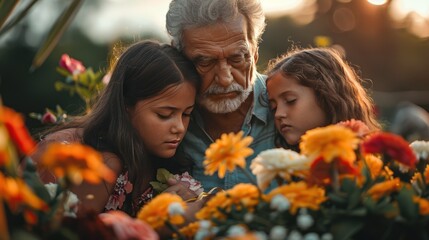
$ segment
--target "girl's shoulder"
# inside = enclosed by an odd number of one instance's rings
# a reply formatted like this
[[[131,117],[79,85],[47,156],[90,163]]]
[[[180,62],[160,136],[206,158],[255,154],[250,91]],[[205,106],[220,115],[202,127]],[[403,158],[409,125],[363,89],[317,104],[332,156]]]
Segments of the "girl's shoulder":
[[[69,128],[67,129],[62,129],[45,136],[41,139],[40,143],[55,142],[71,143],[74,142],[82,142],[82,129],[78,128]]]

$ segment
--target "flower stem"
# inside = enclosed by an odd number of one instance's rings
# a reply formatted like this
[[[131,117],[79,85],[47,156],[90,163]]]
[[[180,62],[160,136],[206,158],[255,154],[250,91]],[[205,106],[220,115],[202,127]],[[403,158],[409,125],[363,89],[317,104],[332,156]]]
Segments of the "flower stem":
[[[254,178],[254,177],[247,169],[239,167],[239,169],[243,172],[253,185],[258,186]]]

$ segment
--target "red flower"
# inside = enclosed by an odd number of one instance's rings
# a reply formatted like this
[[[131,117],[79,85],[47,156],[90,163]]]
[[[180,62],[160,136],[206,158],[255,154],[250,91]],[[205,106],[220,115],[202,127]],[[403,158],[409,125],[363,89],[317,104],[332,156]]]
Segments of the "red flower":
[[[337,171],[340,178],[346,175],[358,175],[359,171],[358,167],[354,165],[351,161],[344,160],[340,158],[335,158],[334,161],[327,163],[321,156],[313,161],[310,167],[310,175],[311,177],[310,181],[319,185],[327,185],[331,184],[332,180],[332,176],[333,170]]]
[[[18,113],[11,109],[7,107],[1,107],[0,114],[0,122],[3,122],[8,131],[10,137],[16,145],[20,152],[27,155],[31,154],[35,148],[36,144],[30,135],[26,127],[22,116]]]
[[[363,154],[381,154],[389,156],[393,160],[397,161],[402,164],[412,168],[415,167],[416,161],[416,157],[413,151],[409,146],[409,143],[401,137],[397,135],[383,132],[379,132],[369,136],[369,137],[362,142],[361,147]]]
[[[342,121],[336,124],[338,125],[346,127],[350,129],[354,132],[359,136],[363,136],[369,133],[370,131],[370,130],[367,125],[363,122],[359,120],[351,119],[352,120]]]
[[[65,54],[64,53],[61,57],[59,64],[61,68],[62,68],[68,71],[70,74],[75,75],[79,74],[85,71],[85,66],[79,61],[70,57],[69,55]]]

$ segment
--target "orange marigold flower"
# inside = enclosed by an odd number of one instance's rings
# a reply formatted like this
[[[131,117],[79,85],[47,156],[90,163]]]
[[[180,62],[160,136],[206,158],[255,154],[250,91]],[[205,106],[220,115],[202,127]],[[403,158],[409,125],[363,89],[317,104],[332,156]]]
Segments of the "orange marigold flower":
[[[17,147],[22,154],[28,155],[32,153],[35,149],[36,144],[29,133],[25,125],[24,119],[23,119],[22,115],[16,112],[12,109],[2,106],[4,107],[0,107],[0,122],[2,122],[8,131],[10,137]]]
[[[266,197],[269,202],[275,196],[279,194],[283,195],[285,197],[289,200],[291,204],[290,211],[291,214],[295,214],[299,208],[307,208],[317,210],[320,208],[320,204],[326,200],[325,193],[325,189],[315,186],[309,186],[304,182],[293,182],[289,184],[281,186],[271,191]]]
[[[336,125],[329,125],[331,126],[316,128],[308,131],[301,137],[301,141],[300,145],[301,153],[308,156],[313,159],[321,157],[327,162],[331,162],[335,158],[339,158],[347,160],[351,162],[355,162],[356,156],[354,150],[357,147],[359,140],[354,132],[348,128]]]
[[[243,138],[243,131],[236,134],[232,133],[226,134],[222,134],[221,138],[212,143],[205,153],[205,159],[203,163],[205,166],[205,174],[213,175],[214,172],[218,171],[218,175],[221,179],[225,176],[226,170],[231,171],[235,170],[236,165],[244,169],[246,162],[245,158],[253,154],[253,150],[248,147],[253,140],[253,138],[249,136]]]
[[[200,226],[200,222],[198,221],[197,221],[189,224],[184,227],[180,228],[179,231],[184,237],[192,239],[195,235],[198,230],[199,230]]]
[[[244,207],[249,211],[253,211],[255,206],[258,204],[260,192],[256,186],[252,184],[241,183],[226,191],[219,192],[207,202],[203,208],[196,214],[197,219],[201,220],[214,218],[225,219],[225,215],[217,209],[221,208],[229,212],[233,204],[237,209]]]
[[[336,124],[348,128],[354,132],[359,136],[363,136],[369,133],[370,131],[369,127],[363,122],[360,120],[350,119],[352,120],[342,121]]]
[[[368,195],[372,197],[373,199],[377,201],[378,200],[384,196],[391,194],[391,193],[399,191],[400,187],[401,187],[401,183],[399,178],[395,178],[393,179],[384,181],[376,184],[371,187],[368,191]]]
[[[338,158],[331,162],[327,162],[321,157],[313,161],[312,165],[310,167],[310,173],[309,178],[310,182],[313,182],[319,185],[329,185],[332,181],[332,177],[333,171],[337,171],[340,178],[351,176],[356,176],[360,174],[358,167],[349,161],[345,160],[345,161],[340,158]]]
[[[368,168],[369,171],[372,179],[374,179],[381,174],[381,172],[383,168],[383,164],[382,160],[378,157],[377,157],[374,155],[370,154],[365,156],[364,157],[363,161],[359,161],[359,164],[361,169],[365,167]]]
[[[66,177],[66,179],[74,184],[80,184],[84,180],[90,183],[98,183],[103,179],[109,182],[113,182],[115,179],[115,173],[105,165],[104,166],[102,155],[91,147],[77,143],[66,144],[60,143],[50,143],[41,158],[40,166],[52,171],[58,178]]]
[[[422,215],[429,215],[429,201],[426,199],[415,196],[413,196],[413,201],[416,202],[419,206],[419,213]]]
[[[137,215],[137,218],[149,224],[152,228],[157,229],[163,227],[166,221],[168,221],[172,224],[182,224],[184,221],[184,217],[178,214],[170,215],[169,210],[169,206],[174,203],[178,203],[184,209],[186,208],[186,204],[180,196],[174,194],[168,193],[161,193],[161,194],[152,199],[148,204],[144,205]]]
[[[397,161],[402,164],[408,167],[414,168],[416,163],[416,157],[413,151],[406,140],[399,136],[391,133],[380,132],[371,135],[361,143],[362,154],[381,154],[386,155],[392,159]]]
[[[48,208],[47,204],[37,196],[33,192],[23,180],[4,176],[0,173],[0,196],[7,202],[9,206],[12,211],[16,211],[22,206],[31,208],[37,210],[47,210]]]

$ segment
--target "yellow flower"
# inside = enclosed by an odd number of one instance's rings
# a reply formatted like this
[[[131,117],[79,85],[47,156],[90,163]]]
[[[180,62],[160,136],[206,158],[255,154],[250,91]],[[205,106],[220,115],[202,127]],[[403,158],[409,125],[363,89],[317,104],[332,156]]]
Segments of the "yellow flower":
[[[241,131],[236,134],[232,133],[226,134],[222,134],[221,138],[212,143],[205,153],[205,159],[203,163],[205,166],[205,174],[213,175],[214,172],[218,171],[218,175],[221,179],[225,176],[226,170],[233,171],[237,165],[238,167],[244,168],[246,163],[245,158],[253,154],[253,150],[248,147],[253,140],[252,137],[248,136],[243,138],[243,132]]]
[[[207,202],[203,208],[196,214],[197,219],[201,220],[214,218],[225,219],[225,215],[217,209],[221,208],[227,211],[227,212],[231,210],[231,206],[234,205],[239,210],[243,205],[249,212],[253,211],[259,200],[259,190],[255,185],[242,183],[235,186],[235,187],[224,192],[219,192]]]
[[[200,222],[198,221],[197,221],[189,224],[184,227],[180,228],[179,231],[184,237],[189,238],[193,238],[198,230],[199,230],[200,226]]]
[[[367,193],[370,196],[375,200],[378,200],[384,196],[388,195],[399,190],[401,186],[401,183],[399,178],[395,178],[393,179],[384,181],[376,184],[369,189]]]
[[[41,157],[41,166],[53,172],[59,178],[65,177],[74,184],[80,184],[83,179],[94,184],[98,183],[103,179],[112,183],[115,179],[115,175],[114,172],[104,165],[102,155],[92,148],[78,143],[67,144],[57,143],[51,143]]]
[[[381,172],[383,168],[383,163],[381,159],[373,155],[369,154],[370,155],[366,155],[364,158],[365,163],[368,168],[371,175],[371,178],[374,179],[381,174]]]
[[[422,215],[429,215],[429,201],[426,199],[415,196],[413,196],[413,201],[416,202],[419,206],[419,213]]]
[[[289,184],[281,186],[271,191],[266,197],[267,201],[271,201],[272,198],[277,195],[280,194],[287,198],[291,204],[290,210],[291,214],[295,214],[299,208],[307,208],[317,210],[320,208],[320,204],[326,200],[325,193],[325,189],[315,186],[310,187],[304,182],[293,182]]]
[[[337,125],[331,125],[326,127],[317,128],[307,131],[306,134],[301,137],[301,141],[300,145],[301,153],[308,156],[312,159],[315,159],[320,156],[327,162],[331,162],[335,158],[341,158],[348,161],[353,162],[355,161],[356,157],[354,150],[358,146],[359,140],[356,135],[353,131],[345,127]]]
[[[163,227],[166,221],[168,221],[172,224],[183,224],[184,220],[183,216],[179,214],[170,215],[169,210],[169,206],[174,203],[178,203],[184,209],[186,208],[186,204],[180,196],[174,194],[168,193],[162,193],[153,199],[141,209],[137,215],[137,218],[149,224],[152,228],[157,229]]]

